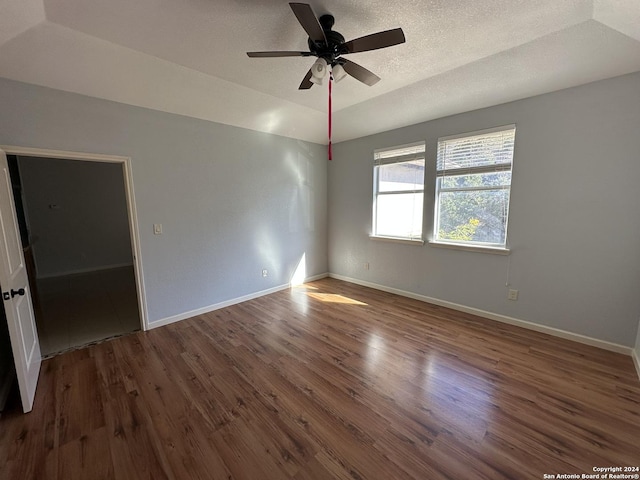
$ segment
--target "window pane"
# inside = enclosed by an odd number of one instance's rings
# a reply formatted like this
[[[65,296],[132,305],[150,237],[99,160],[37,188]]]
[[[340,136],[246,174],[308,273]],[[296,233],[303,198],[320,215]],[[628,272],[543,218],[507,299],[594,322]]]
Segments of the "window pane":
[[[409,193],[405,194],[400,194],[378,195],[376,203],[376,235],[399,237],[403,237],[422,238],[422,230],[423,193]]]
[[[509,198],[509,190],[501,189],[499,190],[465,191],[453,192],[441,192],[439,196],[438,211],[439,222],[437,236],[437,240],[449,240],[459,242],[468,242],[504,245],[506,240],[506,228]]]
[[[378,192],[402,191],[411,190],[424,190],[424,158],[417,160],[407,161],[400,163],[395,163],[377,166],[378,182]]]
[[[499,186],[509,186],[511,182],[511,171],[506,171],[504,172],[496,172],[467,175],[447,176],[441,177],[441,188],[459,188],[476,187]]]

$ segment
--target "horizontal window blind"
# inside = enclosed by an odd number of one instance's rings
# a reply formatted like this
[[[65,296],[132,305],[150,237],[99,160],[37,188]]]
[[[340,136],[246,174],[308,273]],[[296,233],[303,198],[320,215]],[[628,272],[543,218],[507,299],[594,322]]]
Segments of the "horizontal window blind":
[[[451,137],[439,140],[436,167],[436,175],[439,176],[502,171],[507,171],[511,169],[514,148],[515,134],[515,125],[503,129],[486,133],[473,134],[463,137]]]
[[[395,147],[390,149],[382,149],[374,151],[374,165],[376,166],[414,160],[424,160],[425,148],[425,142],[415,144],[407,145],[399,147]]]

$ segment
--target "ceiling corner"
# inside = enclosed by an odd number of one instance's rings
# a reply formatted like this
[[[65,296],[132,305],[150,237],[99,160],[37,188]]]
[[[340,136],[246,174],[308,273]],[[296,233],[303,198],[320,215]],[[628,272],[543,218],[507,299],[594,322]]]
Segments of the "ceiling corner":
[[[593,13],[593,19],[634,39],[640,42],[640,1],[636,0],[594,0]]]
[[[46,20],[45,10],[43,0],[0,0],[0,46],[36,25]]]

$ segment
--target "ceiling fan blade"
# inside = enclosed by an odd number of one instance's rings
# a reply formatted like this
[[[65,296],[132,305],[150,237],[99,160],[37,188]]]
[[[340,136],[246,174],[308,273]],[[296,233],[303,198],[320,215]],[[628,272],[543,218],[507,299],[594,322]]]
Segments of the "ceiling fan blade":
[[[287,57],[300,56],[304,57],[314,55],[310,52],[296,51],[263,51],[259,52],[247,52],[247,55],[252,58],[257,58],[280,57]]]
[[[325,35],[317,17],[309,4],[301,3],[289,3],[290,6],[293,12],[296,16],[299,22],[311,39],[315,42],[321,42],[326,45],[327,43]]]
[[[343,63],[341,62],[344,69],[347,73],[356,79],[364,83],[369,86],[372,86],[377,83],[380,79],[379,77],[360,65],[346,59],[342,59]]]
[[[394,29],[376,33],[365,36],[346,42],[342,46],[345,53],[355,53],[373,50],[387,47],[403,43],[405,42],[405,37],[401,28]]]
[[[313,85],[313,84],[310,80],[310,79],[312,75],[311,69],[310,69],[305,76],[301,83],[299,87],[299,90],[310,89]]]

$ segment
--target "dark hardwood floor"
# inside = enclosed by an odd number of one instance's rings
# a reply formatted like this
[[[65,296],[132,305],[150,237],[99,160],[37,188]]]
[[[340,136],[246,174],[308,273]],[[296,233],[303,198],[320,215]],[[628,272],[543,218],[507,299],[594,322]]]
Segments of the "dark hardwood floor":
[[[147,332],[141,332],[44,360],[33,412],[23,416],[17,404],[0,417],[0,479],[285,479],[308,480],[341,479],[543,479],[545,474],[592,474],[595,467],[640,465],[640,382],[629,357],[331,279],[325,279]]]

